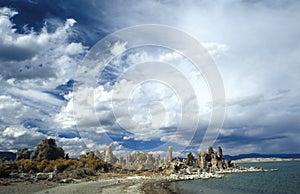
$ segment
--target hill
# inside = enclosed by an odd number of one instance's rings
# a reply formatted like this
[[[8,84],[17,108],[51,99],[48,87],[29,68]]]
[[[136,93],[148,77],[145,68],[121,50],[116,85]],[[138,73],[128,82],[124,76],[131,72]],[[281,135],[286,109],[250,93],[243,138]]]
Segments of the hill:
[[[262,154],[254,153],[251,153],[247,154],[241,154],[233,156],[227,155],[224,156],[226,160],[237,160],[247,158],[280,158],[284,159],[289,158],[293,159],[300,158],[300,154],[299,153],[287,154]]]

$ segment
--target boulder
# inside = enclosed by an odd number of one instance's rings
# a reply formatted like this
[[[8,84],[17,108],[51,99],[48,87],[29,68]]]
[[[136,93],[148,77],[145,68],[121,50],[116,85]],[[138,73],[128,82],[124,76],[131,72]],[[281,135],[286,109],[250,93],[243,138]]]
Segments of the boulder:
[[[64,158],[64,150],[60,147],[57,146],[55,140],[56,139],[45,139],[40,142],[37,146],[33,153],[31,154],[30,158],[33,160],[39,161],[44,160],[55,160],[60,158]]]
[[[49,178],[49,174],[47,173],[37,173],[35,178],[38,180],[45,180]]]

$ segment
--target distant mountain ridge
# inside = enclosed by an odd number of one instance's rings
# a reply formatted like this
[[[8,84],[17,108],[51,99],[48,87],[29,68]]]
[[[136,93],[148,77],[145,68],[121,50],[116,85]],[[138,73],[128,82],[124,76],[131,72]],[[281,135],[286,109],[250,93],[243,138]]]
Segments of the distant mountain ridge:
[[[248,154],[241,154],[233,156],[229,155],[226,155],[224,156],[226,160],[236,160],[246,158],[294,158],[292,159],[296,158],[300,158],[300,153],[286,154],[262,154],[254,153],[250,153]]]

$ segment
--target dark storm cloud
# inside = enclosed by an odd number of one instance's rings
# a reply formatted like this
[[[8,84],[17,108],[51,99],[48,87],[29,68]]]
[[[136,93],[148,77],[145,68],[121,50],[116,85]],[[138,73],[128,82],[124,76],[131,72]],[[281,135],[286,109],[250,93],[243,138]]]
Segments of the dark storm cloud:
[[[13,46],[2,46],[4,47],[0,47],[0,59],[3,61],[21,61],[26,59],[31,58],[36,54],[36,51],[35,50],[31,50],[26,48],[22,48]]]
[[[238,135],[227,136],[223,136],[221,135],[218,139],[218,143],[221,144],[227,144],[228,142],[233,143],[237,145],[248,144],[258,144],[264,141],[268,141],[280,139],[285,139],[289,137],[285,136],[282,135],[280,136],[260,137],[253,137]]]

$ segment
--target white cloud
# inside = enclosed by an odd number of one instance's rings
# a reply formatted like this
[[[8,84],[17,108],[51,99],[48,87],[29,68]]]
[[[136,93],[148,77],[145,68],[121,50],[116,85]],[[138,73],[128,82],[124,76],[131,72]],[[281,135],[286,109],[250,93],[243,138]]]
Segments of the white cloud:
[[[58,124],[59,127],[63,129],[68,128],[74,128],[76,126],[76,122],[74,117],[73,100],[69,100],[67,104],[61,108],[59,112],[55,117],[54,121]]]
[[[46,137],[47,136],[37,131],[34,128],[28,129],[21,126],[12,126],[4,129],[0,136],[0,140],[1,150],[5,151],[6,150],[16,151],[17,149],[24,148],[34,149],[34,148],[38,142],[42,139]]]
[[[83,139],[77,137],[73,138],[66,138],[60,137],[62,138],[56,138],[56,142],[58,146],[63,148],[65,152],[65,154],[69,153],[69,157],[73,157],[75,158],[79,156],[83,151],[88,152],[89,150],[86,146],[85,141],[84,143]]]
[[[89,25],[99,26],[102,31],[109,32],[125,27],[147,23],[158,23],[174,26],[189,33],[203,43],[217,63],[222,75],[229,103],[225,125],[220,134],[227,137],[233,137],[237,135],[245,137],[245,143],[232,138],[222,142],[226,148],[226,152],[235,153],[258,151],[269,152],[280,150],[284,152],[290,152],[300,146],[297,142],[299,123],[297,119],[299,115],[299,79],[300,49],[297,43],[300,30],[299,25],[299,2],[295,1],[266,1],[260,2],[218,0],[217,2],[202,1],[176,2],[160,1],[136,2],[134,7],[119,1],[101,5],[87,13],[96,22]],[[18,34],[11,19],[17,12],[7,8],[1,8],[0,29],[3,35],[0,39],[0,48],[6,48],[0,55],[1,62],[0,73],[1,93],[9,93],[13,90],[6,89],[16,87],[22,90],[38,91],[42,94],[45,89],[52,88],[63,83],[74,75],[78,61],[78,55],[85,53],[86,49],[81,43],[70,42],[66,39],[72,34],[72,27],[76,21],[70,19],[51,33],[46,30],[47,26],[40,32],[30,31],[26,34]],[[84,117],[77,121],[83,126],[91,127],[91,131],[99,131],[98,135],[108,131],[119,132],[110,110],[109,97],[112,91],[108,86],[104,86],[95,94],[96,100],[94,105],[87,104],[81,115],[93,115],[95,109],[99,117],[106,121],[103,128],[99,127],[97,118]],[[165,53],[158,56],[150,56],[145,51],[127,56],[126,61],[131,64],[142,62],[146,60],[160,60],[171,63],[183,63],[180,57],[174,53]],[[66,106],[62,106],[59,113],[50,112],[56,118],[57,124],[67,130],[75,124],[72,113],[73,109],[71,93]],[[191,81],[198,92],[204,91],[207,86],[205,82],[197,82],[199,75],[189,66],[177,66]],[[201,94],[198,98],[203,111],[204,122],[209,120],[210,105],[209,91]],[[173,134],[168,139],[167,132],[159,131],[162,140],[179,141],[185,142],[187,135],[192,132]],[[261,139],[261,142],[272,142],[268,144],[256,142],[257,145],[246,142],[268,136],[274,134],[286,137],[273,140]],[[135,115],[136,120],[141,121],[146,125],[150,123],[150,113],[141,111],[141,115]],[[177,116],[172,114],[173,110],[164,115],[165,127],[174,125],[173,119]],[[112,67],[111,76],[118,76],[128,69],[116,65]],[[156,134],[144,133],[148,136],[129,136],[127,133],[124,139],[145,139],[159,136]],[[90,133],[90,146],[95,146],[103,139],[91,136],[96,133]],[[119,44],[111,52],[117,54],[126,48],[126,44]],[[166,107],[176,106],[176,98],[168,98]],[[19,99],[27,93],[17,94],[15,101],[26,107]],[[106,15],[99,17],[98,7],[103,7]],[[14,55],[5,55],[10,49],[14,49]],[[290,91],[283,94],[275,93],[280,90]],[[164,109],[158,109],[152,113],[162,113]],[[50,97],[35,93],[38,98]],[[86,103],[83,95],[79,102]],[[144,90],[150,93],[155,87]],[[126,80],[126,84],[130,85],[130,80]],[[144,103],[139,106],[147,108]],[[59,104],[50,99],[53,104]]]
[[[125,6],[119,2],[105,6],[109,16],[105,20],[107,31],[129,26],[147,23],[156,23],[170,25],[186,31],[198,39],[208,49],[209,53],[213,55],[222,75],[228,100],[229,100],[224,129],[220,130],[222,135],[233,137],[222,142],[229,152],[236,154],[243,152],[276,152],[280,150],[284,152],[295,152],[299,146],[294,139],[298,136],[299,122],[294,120],[299,114],[299,101],[294,97],[299,95],[300,60],[299,56],[300,50],[298,42],[300,31],[299,21],[300,16],[299,12],[300,4],[296,1],[229,1],[219,0],[215,2],[205,1],[191,1],[187,2],[179,1],[168,2],[164,1],[152,1],[140,3],[136,3],[134,9]],[[237,132],[244,128],[243,133],[247,133],[244,142],[236,140],[234,135],[242,135]],[[263,137],[269,139],[271,135],[287,137],[279,140],[268,140],[254,141]],[[289,93],[272,95],[281,90],[289,90]],[[257,135],[253,140],[248,137]],[[269,141],[275,145],[263,143]],[[171,138],[179,140],[179,136]],[[167,58],[175,57],[168,54]],[[115,14],[120,12],[121,8],[123,14]],[[231,141],[237,143],[230,145]],[[247,145],[247,141],[252,142]],[[257,134],[258,130],[262,133]]]
[[[11,97],[12,96],[1,95],[0,98],[0,107],[1,117],[0,115],[1,122],[0,122],[2,130],[6,127],[4,126],[16,125],[20,125],[20,121],[23,117],[25,115],[28,117],[35,117],[38,113],[34,111],[30,110],[30,107],[25,106],[18,100]]]
[[[73,114],[73,98],[70,99],[66,106],[61,109],[60,113],[56,115],[56,121],[60,124],[62,128],[70,128],[76,124],[82,138],[84,138],[88,147],[92,149],[100,142],[108,142],[113,140],[106,138],[96,137],[101,135],[104,137],[111,133],[118,136],[124,136],[123,141],[145,141],[157,139],[175,144],[180,144],[186,146],[189,144],[197,127],[193,125],[195,118],[199,113],[194,109],[200,106],[202,115],[207,115],[207,123],[209,122],[210,104],[210,95],[206,84],[201,75],[201,72],[195,72],[195,67],[180,55],[172,51],[160,50],[158,52],[156,48],[151,50],[131,51],[124,57],[120,56],[111,62],[110,67],[112,77],[119,77],[120,79],[112,85],[107,84],[98,86],[94,88],[89,87],[85,88],[81,87],[76,96],[75,104],[80,105],[80,109],[75,110],[75,117]],[[165,67],[149,63],[147,67],[143,68],[144,62],[158,60],[172,65]],[[181,124],[181,113],[182,103],[185,103],[185,122],[181,129],[177,130]],[[191,90],[187,90],[186,82],[190,82],[195,92]],[[120,64],[127,64],[121,67]],[[108,82],[111,81],[101,78]],[[95,131],[100,130],[98,134]],[[159,67],[160,71],[156,71]]]
[[[112,44],[111,50],[110,50],[112,54],[116,56],[121,53],[125,51],[126,49],[127,42],[121,43],[123,42],[116,42],[113,46]]]
[[[213,42],[202,42],[202,44],[208,51],[210,55],[217,57],[224,54],[229,50],[229,46],[228,46],[224,44]]]
[[[80,55],[84,54],[87,48],[80,43],[74,42],[69,42],[69,38],[72,34],[71,28],[77,22],[71,18],[66,20],[64,24],[60,26],[52,33],[48,32],[46,24],[42,29],[41,32],[30,31],[24,34],[19,34],[14,27],[14,25],[11,20],[11,16],[19,14],[5,7],[1,8],[0,27],[1,34],[0,41],[0,58],[1,64],[0,68],[2,79],[8,79],[15,78],[17,81],[30,80],[35,83],[42,80],[49,79],[47,84],[52,86],[67,81],[74,76],[78,62],[80,58]]]
[[[67,19],[64,24],[59,24],[57,28],[49,33],[46,21],[40,32],[37,32],[32,29],[20,34],[16,29],[12,17],[20,13],[9,8],[3,7],[0,10],[0,79],[1,88],[0,91],[0,128],[1,134],[0,138],[1,146],[1,150],[14,150],[26,147],[33,149],[36,144],[42,139],[46,137],[53,137],[60,141],[65,142],[67,151],[76,150],[75,145],[82,146],[82,141],[75,138],[74,144],[72,148],[69,144],[67,139],[57,137],[57,131],[61,126],[54,122],[54,117],[66,102],[52,93],[56,87],[63,84],[74,77],[77,66],[87,49],[80,42],[74,42],[69,40],[73,33],[72,28],[76,21],[71,18]],[[65,96],[68,99],[69,94]]]
[[[48,49],[51,44],[54,45],[60,42],[68,37],[67,30],[75,24],[75,19],[67,19],[64,26],[59,28],[53,33],[48,33],[45,25],[42,30],[39,34],[33,31],[31,31],[25,34],[21,34],[17,33],[13,23],[10,21],[13,16],[18,14],[18,12],[11,10],[5,7],[0,10],[1,17],[0,15],[0,30],[1,34],[0,41],[0,60],[5,61],[9,60],[10,61],[20,61],[30,59],[36,55],[41,51]]]

